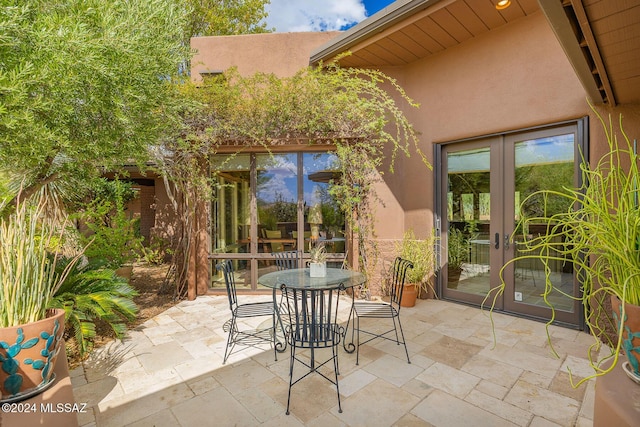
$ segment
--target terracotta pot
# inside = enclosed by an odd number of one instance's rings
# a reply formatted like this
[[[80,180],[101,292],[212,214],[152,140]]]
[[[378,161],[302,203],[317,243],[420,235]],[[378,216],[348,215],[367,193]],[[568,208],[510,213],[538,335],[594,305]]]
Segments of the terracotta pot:
[[[640,377],[640,306],[634,305],[629,303],[625,303],[625,318],[621,320],[620,314],[621,310],[621,302],[619,298],[611,295],[612,310],[615,323],[619,331],[621,326],[623,330],[622,337],[622,347],[633,371],[635,375]]]
[[[46,319],[14,327],[0,328],[0,387],[3,402],[15,401],[35,395],[45,390],[55,379],[53,375],[56,360],[62,347],[65,318],[65,311],[62,309],[48,310]]]
[[[415,284],[405,284],[404,287],[400,304],[403,307],[411,307],[415,306],[416,301],[418,293],[417,288]]]

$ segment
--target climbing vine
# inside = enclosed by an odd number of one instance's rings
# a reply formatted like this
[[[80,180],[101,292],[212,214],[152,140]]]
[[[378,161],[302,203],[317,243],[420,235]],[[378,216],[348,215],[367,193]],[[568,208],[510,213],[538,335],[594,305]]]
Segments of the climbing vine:
[[[185,126],[179,137],[169,143],[163,153],[171,153],[169,174],[173,182],[181,182],[184,189],[191,188],[184,197],[211,196],[214,183],[208,179],[212,174],[204,174],[205,160],[220,150],[239,152],[248,147],[263,147],[268,153],[275,147],[289,145],[316,145],[335,150],[340,162],[341,177],[330,182],[329,192],[346,216],[349,228],[358,242],[358,254],[365,269],[376,252],[375,246],[367,245],[375,234],[373,227],[374,207],[379,200],[373,188],[385,169],[393,173],[397,155],[419,155],[426,167],[432,168],[419,146],[417,135],[400,106],[419,107],[394,79],[377,70],[349,68],[342,68],[336,62],[303,69],[292,77],[280,78],[272,74],[260,73],[247,77],[242,76],[233,68],[219,76],[207,78],[202,82],[185,84],[182,89],[185,96],[194,102],[183,113]],[[194,217],[188,211],[185,219]],[[179,158],[190,162],[175,161]]]

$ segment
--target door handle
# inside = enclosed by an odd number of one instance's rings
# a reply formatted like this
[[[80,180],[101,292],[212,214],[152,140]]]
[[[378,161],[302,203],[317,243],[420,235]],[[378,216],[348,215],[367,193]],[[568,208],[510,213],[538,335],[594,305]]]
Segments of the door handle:
[[[499,249],[500,240],[500,236],[499,233],[495,233],[495,246],[494,244],[495,249]]]

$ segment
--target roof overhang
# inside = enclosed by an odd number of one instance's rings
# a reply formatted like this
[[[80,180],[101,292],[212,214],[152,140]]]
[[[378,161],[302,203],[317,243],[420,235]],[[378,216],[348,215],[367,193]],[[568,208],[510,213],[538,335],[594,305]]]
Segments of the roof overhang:
[[[472,3],[464,0],[398,0],[369,18],[341,34],[330,42],[311,52],[310,63],[326,62],[347,51],[351,51],[352,55],[341,60],[343,66],[360,67],[402,66],[462,43],[467,40],[541,10],[549,23],[590,100],[595,103],[611,104],[640,104],[640,2],[623,0],[513,0],[511,7],[498,11],[490,1]]]

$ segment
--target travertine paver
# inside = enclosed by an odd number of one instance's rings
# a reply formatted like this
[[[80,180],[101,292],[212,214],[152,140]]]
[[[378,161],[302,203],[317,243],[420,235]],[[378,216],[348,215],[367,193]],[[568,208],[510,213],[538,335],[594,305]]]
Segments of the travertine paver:
[[[310,375],[292,388],[291,416],[285,415],[289,377],[289,351],[278,355],[278,361],[267,344],[257,348],[239,348],[222,366],[229,316],[227,296],[206,296],[178,304],[132,331],[128,339],[100,349],[84,365],[71,373],[76,401],[90,404],[91,410],[79,417],[80,426],[191,426],[195,425],[290,426],[387,426],[391,425],[442,426],[592,426],[594,391],[594,380],[575,390],[568,383],[568,367],[579,379],[591,373],[584,353],[592,342],[586,333],[554,327],[549,330],[559,358],[550,353],[545,324],[495,313],[496,344],[485,312],[471,307],[435,300],[418,301],[416,308],[403,308],[401,315],[412,364],[407,363],[403,347],[387,341],[377,340],[361,347],[359,365],[355,365],[355,355],[339,350],[341,400],[344,413],[338,413],[335,387],[318,375]],[[244,297],[254,301],[271,299],[270,295]],[[343,304],[341,317],[347,320],[349,304]],[[302,375],[304,367],[297,365],[294,373]],[[260,323],[246,322],[255,328]]]
[[[463,398],[480,382],[480,378],[464,372],[454,369],[447,365],[437,362],[416,377],[416,379],[422,381],[435,388],[439,389],[459,398]]]
[[[512,427],[517,425],[476,406],[439,390],[436,390],[419,403],[411,412],[412,413],[435,426],[463,426],[486,427]]]

